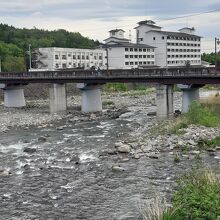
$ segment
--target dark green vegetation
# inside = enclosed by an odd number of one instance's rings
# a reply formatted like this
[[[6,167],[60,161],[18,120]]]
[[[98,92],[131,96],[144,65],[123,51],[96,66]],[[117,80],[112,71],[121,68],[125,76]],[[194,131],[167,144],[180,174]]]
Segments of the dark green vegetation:
[[[202,58],[202,60],[206,61],[212,64],[213,65],[215,65],[215,53],[211,53],[209,54],[203,53]],[[217,64],[219,70],[220,67],[220,51],[217,55]]]
[[[217,137],[211,140],[206,139],[202,139],[198,141],[198,145],[199,149],[204,150],[210,150],[215,149],[215,148],[220,146],[220,136],[217,136]]]
[[[5,24],[0,24],[0,54],[2,62],[2,71],[20,71],[25,70],[28,66],[28,55],[27,51],[30,43],[32,49],[43,47],[53,47],[76,48],[94,48],[100,45],[98,41],[91,40],[88,38],[84,37],[79,33],[68,32],[68,31],[62,29],[51,31],[45,30],[41,30],[36,28],[30,29],[23,28],[23,29],[16,28]]]
[[[173,207],[164,212],[162,219],[165,220],[216,220],[220,219],[220,183],[217,177],[212,171],[208,170],[202,170],[198,171],[194,170],[187,174],[178,180],[177,189],[172,199],[172,203]]]
[[[220,117],[219,106],[218,104],[208,103],[204,103],[202,104],[197,102],[193,102],[190,107],[188,113],[187,113],[183,115],[179,118],[174,121],[173,125],[170,129],[171,133],[182,134],[182,133],[181,129],[186,128],[191,124],[195,124],[202,125],[208,127],[219,127],[220,125]]]

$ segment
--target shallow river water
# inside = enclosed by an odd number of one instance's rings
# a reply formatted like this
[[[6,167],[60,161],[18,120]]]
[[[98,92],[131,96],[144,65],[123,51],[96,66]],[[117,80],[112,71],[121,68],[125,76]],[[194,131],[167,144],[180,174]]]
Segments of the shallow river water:
[[[103,121],[95,120],[92,122],[83,122],[75,123],[65,120],[60,124],[52,128],[37,128],[33,127],[28,130],[17,129],[1,135],[0,144],[0,166],[10,171],[12,175],[6,176],[0,176],[0,220],[13,219],[25,220],[29,219],[56,220],[61,219],[67,220],[71,219],[76,220],[80,219],[97,220],[110,220],[141,219],[140,210],[140,204],[147,199],[153,198],[157,195],[162,194],[169,198],[175,185],[175,179],[187,170],[199,165],[208,164],[216,170],[219,170],[219,160],[214,160],[212,156],[202,155],[202,161],[191,160],[187,159],[177,164],[173,163],[173,156],[168,153],[161,154],[159,159],[151,159],[147,157],[141,157],[139,160],[130,158],[129,161],[124,160],[115,155],[106,155],[101,152],[114,148],[114,143],[119,140],[129,138],[134,131],[140,128],[142,123],[149,124],[153,124],[155,119],[149,118],[144,112],[134,108],[131,113],[127,113],[118,119],[107,119]],[[122,172],[114,172],[111,167],[116,164],[126,169]],[[22,152],[27,147],[36,149],[36,152],[30,153]],[[47,135],[47,141],[43,143],[39,142],[38,137]],[[64,125],[63,130],[57,130],[56,127]]]

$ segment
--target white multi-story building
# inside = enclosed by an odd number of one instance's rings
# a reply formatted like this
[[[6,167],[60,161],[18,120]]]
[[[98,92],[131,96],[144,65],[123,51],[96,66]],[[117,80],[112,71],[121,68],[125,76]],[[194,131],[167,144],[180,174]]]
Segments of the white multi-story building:
[[[155,58],[157,66],[165,67],[170,66],[168,67],[175,66],[183,66],[187,64],[194,65],[201,65],[201,37],[196,35],[195,34],[195,28],[182,28],[177,32],[161,31],[161,27],[157,26],[154,21],[149,20],[145,20],[147,21],[142,21],[138,23],[138,27],[135,28],[137,36],[137,43],[146,44],[150,45],[155,47]]]
[[[106,44],[105,43],[106,53],[107,51],[108,67],[111,69],[116,68],[123,69],[130,68],[147,67],[154,66],[155,64],[155,47],[144,44],[139,44],[131,43],[129,39],[124,38],[124,31],[120,29],[110,30],[110,37],[104,40]]]
[[[61,48],[53,47],[51,48],[40,48],[36,50],[33,54],[33,59],[34,67],[38,69],[47,69],[49,70],[58,69],[77,68],[90,69],[91,67],[102,68],[106,65],[106,61],[105,56],[106,58],[105,50],[101,49],[87,49],[65,48]]]

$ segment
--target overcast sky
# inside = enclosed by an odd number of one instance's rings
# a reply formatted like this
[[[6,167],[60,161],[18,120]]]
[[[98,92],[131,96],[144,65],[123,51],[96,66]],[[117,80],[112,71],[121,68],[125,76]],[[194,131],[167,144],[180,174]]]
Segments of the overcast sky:
[[[5,23],[17,27],[22,27],[30,28],[34,27],[51,30],[58,29],[65,29],[69,31],[79,32],[83,35],[95,40],[97,39],[100,41],[108,37],[108,30],[115,28],[123,28],[126,32],[126,37],[129,37],[129,29],[130,31],[132,40],[135,41],[135,30],[133,29],[138,21],[147,19],[151,19],[157,22],[157,24],[163,27],[163,30],[168,30],[175,31],[182,27],[188,26],[196,28],[196,34],[203,36],[203,43],[202,45],[203,51],[210,52],[214,50],[214,37],[220,37],[220,0],[186,0],[182,1],[178,0],[89,0],[4,0],[0,0],[0,15],[1,23]],[[177,19],[167,20],[175,17],[183,17]],[[193,15],[195,16],[184,17],[186,15]]]

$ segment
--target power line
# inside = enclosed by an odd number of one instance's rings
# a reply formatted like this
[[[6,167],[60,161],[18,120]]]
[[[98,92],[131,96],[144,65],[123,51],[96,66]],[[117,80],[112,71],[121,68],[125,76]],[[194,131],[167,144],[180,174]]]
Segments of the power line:
[[[205,14],[220,12],[220,9],[215,9],[217,10],[213,10],[202,12],[197,13],[188,15],[179,16],[171,18],[164,19],[160,19],[156,21],[160,22],[174,20],[185,18],[193,17]],[[114,29],[115,27],[104,28],[102,27],[103,28],[89,29],[82,29],[77,31],[83,32],[97,30],[110,29]],[[117,28],[129,27],[133,27],[133,25],[125,25],[121,26],[117,26]],[[124,21],[128,21],[130,20],[126,20]]]

